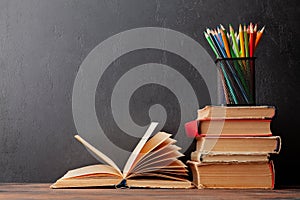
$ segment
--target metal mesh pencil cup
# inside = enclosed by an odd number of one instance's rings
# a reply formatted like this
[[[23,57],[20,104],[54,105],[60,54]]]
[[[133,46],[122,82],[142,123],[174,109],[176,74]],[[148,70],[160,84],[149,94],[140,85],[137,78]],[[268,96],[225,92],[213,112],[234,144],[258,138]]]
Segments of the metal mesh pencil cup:
[[[215,61],[217,66],[219,75],[218,92],[218,104],[223,105],[256,105],[255,98],[256,100],[255,93],[255,57],[246,57],[244,58],[219,58]]]

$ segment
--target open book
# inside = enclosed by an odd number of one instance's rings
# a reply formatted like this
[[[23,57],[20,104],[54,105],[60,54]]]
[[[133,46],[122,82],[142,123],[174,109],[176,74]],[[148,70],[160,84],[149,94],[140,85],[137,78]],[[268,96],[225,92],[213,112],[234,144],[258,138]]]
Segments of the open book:
[[[100,164],[88,166],[68,171],[65,175],[56,181],[50,188],[65,188],[88,187],[108,186],[123,187],[139,187],[162,188],[191,188],[191,182],[187,180],[188,176],[186,166],[182,161],[178,160],[178,158],[184,155],[179,152],[180,148],[173,144],[177,141],[169,137],[172,135],[164,132],[159,132],[149,139],[149,138],[158,124],[153,121],[131,154],[126,163],[122,172],[116,164],[108,157],[77,135],[74,137],[79,141],[96,156],[108,164]]]

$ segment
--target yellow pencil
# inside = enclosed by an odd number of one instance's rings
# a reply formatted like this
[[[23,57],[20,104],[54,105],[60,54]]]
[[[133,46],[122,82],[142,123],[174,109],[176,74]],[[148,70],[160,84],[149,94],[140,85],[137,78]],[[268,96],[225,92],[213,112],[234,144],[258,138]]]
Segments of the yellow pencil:
[[[243,30],[241,24],[239,26],[239,33],[240,45],[241,53],[241,57],[245,57],[245,48],[244,39]]]

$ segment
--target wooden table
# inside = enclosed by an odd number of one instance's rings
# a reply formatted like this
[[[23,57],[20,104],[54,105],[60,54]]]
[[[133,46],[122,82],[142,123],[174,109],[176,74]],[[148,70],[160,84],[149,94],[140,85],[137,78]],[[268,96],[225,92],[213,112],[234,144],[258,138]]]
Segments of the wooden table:
[[[275,199],[300,199],[300,189],[287,189],[265,190],[235,190],[213,189],[205,189],[201,190],[193,189],[97,189],[49,189],[50,184],[0,184],[0,199],[48,199],[60,199],[64,200],[73,199],[128,199],[144,199],[142,200],[153,199],[159,200],[162,199],[171,199],[175,200],[190,199],[199,199],[203,200],[208,199]]]

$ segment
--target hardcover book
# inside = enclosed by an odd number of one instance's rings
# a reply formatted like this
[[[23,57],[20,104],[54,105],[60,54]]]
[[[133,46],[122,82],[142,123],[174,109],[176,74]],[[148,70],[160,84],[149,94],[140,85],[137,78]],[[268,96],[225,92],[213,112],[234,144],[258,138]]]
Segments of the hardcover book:
[[[275,114],[275,106],[206,106],[203,108],[198,110],[198,115],[197,119],[186,123],[185,126],[186,133],[188,137],[196,137],[200,135],[204,136],[208,135],[213,136],[213,135],[230,136],[271,136],[272,134],[270,127],[271,121]]]
[[[216,138],[210,137],[197,137],[196,151],[204,153],[228,153],[233,154],[237,153],[262,154],[279,153],[281,146],[281,140],[280,136],[271,136],[269,137],[220,137]]]
[[[270,127],[271,120],[269,119],[212,119],[210,120],[203,120],[199,121],[199,126],[198,131],[201,136],[217,135],[218,133],[223,136],[239,136],[237,135],[244,136],[271,136],[272,134]]]
[[[203,108],[198,110],[198,120],[207,119],[217,118],[236,119],[270,119],[274,117],[275,113],[275,107],[273,106],[216,106],[208,105]]]
[[[274,187],[275,175],[273,162],[257,162],[235,163],[201,163],[190,161],[188,161],[188,165],[189,165],[192,171],[193,177],[193,184],[198,188],[212,188],[245,189],[255,188],[266,189],[273,189]]]

